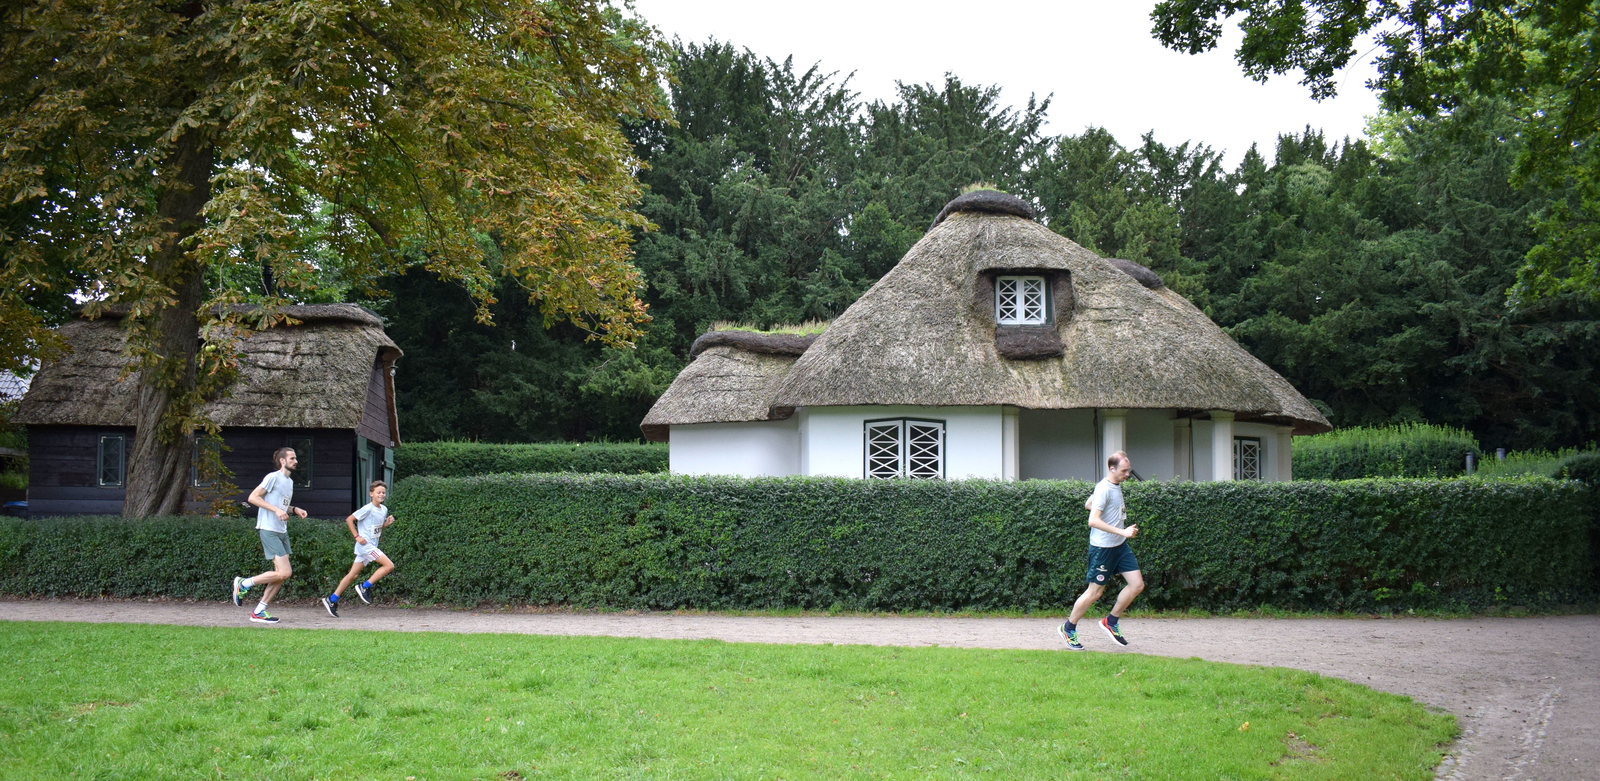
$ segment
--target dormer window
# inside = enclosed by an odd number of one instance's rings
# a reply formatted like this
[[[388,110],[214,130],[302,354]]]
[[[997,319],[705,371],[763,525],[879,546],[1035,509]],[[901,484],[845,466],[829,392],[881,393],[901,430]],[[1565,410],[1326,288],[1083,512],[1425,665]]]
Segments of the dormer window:
[[[1048,287],[1043,276],[998,276],[995,283],[996,322],[1001,325],[1026,325],[1043,324],[1048,321]]]

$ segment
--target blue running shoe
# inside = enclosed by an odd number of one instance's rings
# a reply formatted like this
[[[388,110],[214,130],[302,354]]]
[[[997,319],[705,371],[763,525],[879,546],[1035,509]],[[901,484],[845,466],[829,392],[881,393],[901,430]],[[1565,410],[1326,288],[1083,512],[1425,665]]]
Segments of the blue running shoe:
[[[1077,631],[1068,629],[1065,623],[1058,627],[1058,632],[1065,642],[1069,650],[1080,651],[1085,649],[1079,640]]]

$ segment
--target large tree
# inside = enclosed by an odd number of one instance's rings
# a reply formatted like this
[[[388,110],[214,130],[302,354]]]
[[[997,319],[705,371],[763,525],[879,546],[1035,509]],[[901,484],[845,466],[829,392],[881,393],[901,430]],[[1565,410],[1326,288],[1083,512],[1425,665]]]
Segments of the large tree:
[[[465,0],[448,4],[407,0],[40,0],[8,3],[0,11],[0,316],[0,367],[22,367],[57,348],[47,327],[73,295],[95,310],[120,305],[140,372],[140,405],[124,514],[176,513],[183,504],[192,430],[211,426],[197,414],[204,401],[228,390],[242,335],[276,321],[275,307],[313,291],[332,272],[358,290],[409,264],[464,287],[486,320],[498,289],[526,293],[548,325],[560,320],[612,346],[631,344],[647,319],[629,249],[633,230],[646,223],[635,211],[637,158],[618,126],[620,118],[664,119],[657,65],[664,51],[648,26],[604,0]]]
[[[1452,113],[1480,96],[1505,102],[1519,123],[1512,132],[1524,139],[1511,179],[1518,185],[1538,187],[1553,196],[1529,219],[1540,241],[1529,250],[1510,299],[1519,306],[1541,297],[1569,295],[1600,300],[1600,69],[1600,0],[1385,0],[1370,3],[1331,0],[1163,0],[1152,13],[1155,36],[1169,48],[1196,54],[1216,47],[1225,21],[1236,17],[1245,35],[1235,55],[1247,74],[1259,80],[1297,70],[1316,99],[1336,94],[1336,74],[1354,58],[1366,35],[1373,32],[1384,51],[1378,58],[1379,75],[1369,86],[1380,91],[1388,109],[1432,115]]]

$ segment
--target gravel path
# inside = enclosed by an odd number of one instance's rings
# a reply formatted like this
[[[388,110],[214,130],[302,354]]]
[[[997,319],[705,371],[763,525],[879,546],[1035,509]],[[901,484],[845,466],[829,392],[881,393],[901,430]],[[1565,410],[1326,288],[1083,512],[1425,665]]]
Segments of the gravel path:
[[[1552,617],[1452,619],[1131,619],[1123,625],[1132,646],[1121,650],[1091,626],[1084,636],[1090,652],[1147,654],[1304,669],[1405,695],[1458,716],[1464,734],[1438,772],[1438,779],[1575,781],[1600,779],[1600,615]],[[615,636],[776,643],[819,643],[1063,650],[1054,628],[1060,620],[866,617],[741,617],[709,615],[548,613],[511,611],[468,611],[364,606],[346,601],[343,618],[332,619],[318,606],[285,606],[274,610],[284,625],[295,628]],[[225,604],[86,600],[0,600],[0,620],[118,622],[270,628],[247,623],[246,610]]]

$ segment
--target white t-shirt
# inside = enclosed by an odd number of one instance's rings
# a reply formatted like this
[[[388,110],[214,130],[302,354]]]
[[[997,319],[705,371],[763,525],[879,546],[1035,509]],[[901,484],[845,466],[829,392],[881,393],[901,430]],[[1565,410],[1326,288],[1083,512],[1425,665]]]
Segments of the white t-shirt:
[[[367,540],[369,545],[376,547],[382,532],[384,523],[388,514],[385,506],[373,504],[370,502],[353,513],[357,521],[357,532]]]
[[[1095,487],[1089,501],[1090,511],[1098,509],[1101,513],[1101,520],[1110,526],[1120,529],[1124,528],[1124,501],[1121,486],[1113,483],[1108,479],[1103,479]],[[1096,528],[1090,528],[1090,544],[1097,547],[1110,548],[1126,543],[1126,539],[1119,535]]]
[[[292,478],[284,476],[280,469],[271,473],[265,477],[260,486],[263,492],[263,500],[268,504],[287,511],[292,499],[294,486]],[[281,533],[287,533],[287,525],[285,521],[279,520],[273,511],[258,507],[258,517],[256,528]]]

